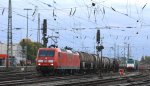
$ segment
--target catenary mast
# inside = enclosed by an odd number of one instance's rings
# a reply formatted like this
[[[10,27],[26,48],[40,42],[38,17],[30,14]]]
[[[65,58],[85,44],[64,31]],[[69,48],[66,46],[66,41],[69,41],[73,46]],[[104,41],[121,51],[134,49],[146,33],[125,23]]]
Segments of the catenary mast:
[[[12,7],[11,0],[9,0],[8,9],[8,24],[7,37],[7,53],[8,57],[11,56],[13,56],[12,45]],[[8,69],[8,60],[9,60],[7,57],[6,62],[6,66]]]

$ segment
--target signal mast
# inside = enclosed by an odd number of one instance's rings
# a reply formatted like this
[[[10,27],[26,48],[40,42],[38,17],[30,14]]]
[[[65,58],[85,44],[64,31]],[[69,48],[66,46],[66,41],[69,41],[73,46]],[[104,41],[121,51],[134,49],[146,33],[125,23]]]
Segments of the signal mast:
[[[100,68],[99,71],[99,77],[102,77],[102,49],[103,49],[105,48],[101,45],[103,44],[100,44],[100,30],[97,30],[96,40],[97,44],[96,48],[97,50],[97,56],[99,59],[99,53],[101,50],[100,63],[100,67],[98,66],[96,67]]]
[[[47,21],[48,20],[44,19],[43,24],[43,36],[42,41],[43,39],[43,47],[47,47],[48,39],[51,38],[52,40],[53,42],[54,40],[54,44],[53,44],[49,47],[53,47],[57,48],[58,46],[57,45],[58,41],[57,43],[57,38],[60,38],[57,36],[47,36]]]

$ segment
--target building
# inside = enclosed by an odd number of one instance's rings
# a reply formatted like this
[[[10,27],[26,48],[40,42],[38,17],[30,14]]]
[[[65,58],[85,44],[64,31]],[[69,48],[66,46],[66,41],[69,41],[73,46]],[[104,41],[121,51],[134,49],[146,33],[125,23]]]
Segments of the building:
[[[14,43],[13,46],[13,55],[15,58],[15,64],[19,64],[21,60],[24,60],[25,62],[25,58],[23,58],[24,53],[23,55],[22,50],[21,44],[20,46],[18,43]],[[7,54],[7,44],[0,42],[0,54]]]

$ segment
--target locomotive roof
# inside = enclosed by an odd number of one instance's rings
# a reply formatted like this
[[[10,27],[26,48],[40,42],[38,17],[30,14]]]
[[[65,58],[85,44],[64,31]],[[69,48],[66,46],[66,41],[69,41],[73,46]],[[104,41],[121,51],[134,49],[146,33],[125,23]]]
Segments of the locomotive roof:
[[[66,49],[56,48],[41,48],[38,50],[50,50],[51,49],[56,50],[61,52],[74,53],[78,53],[75,51],[70,50]]]

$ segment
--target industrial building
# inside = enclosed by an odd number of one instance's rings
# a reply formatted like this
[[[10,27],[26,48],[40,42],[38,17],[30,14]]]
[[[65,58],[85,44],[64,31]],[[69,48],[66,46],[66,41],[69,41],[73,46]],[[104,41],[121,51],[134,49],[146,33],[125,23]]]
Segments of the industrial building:
[[[25,58],[23,58],[24,53],[23,55],[22,50],[22,48],[18,43],[14,43],[12,47],[13,55],[14,59],[14,63],[13,63],[15,66],[20,63],[21,60],[25,60]],[[7,54],[7,44],[5,43],[0,42],[0,54]],[[0,65],[1,66],[6,66],[6,64],[4,63]],[[0,59],[1,60],[2,60],[1,56]]]

